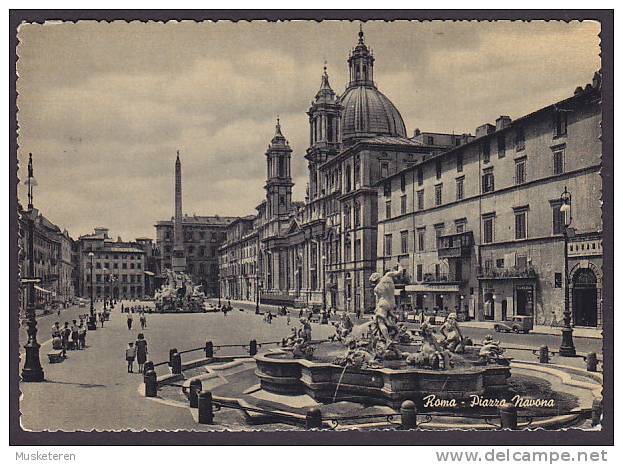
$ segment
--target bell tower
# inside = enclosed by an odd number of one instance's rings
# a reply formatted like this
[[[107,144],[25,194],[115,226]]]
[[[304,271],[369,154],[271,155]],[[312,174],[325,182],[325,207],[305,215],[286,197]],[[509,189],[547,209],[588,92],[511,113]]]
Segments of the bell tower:
[[[324,69],[321,80],[321,85],[307,113],[309,117],[310,131],[310,145],[304,157],[308,160],[309,176],[309,197],[311,201],[322,193],[319,183],[318,166],[339,152],[340,146],[340,123],[341,107],[338,97],[330,86],[326,63]]]
[[[364,33],[360,24],[359,38],[358,43],[351,52],[348,60],[350,75],[349,87],[360,86],[368,86],[375,87],[373,79],[373,74],[374,58],[371,52],[365,44],[364,37]]]
[[[287,141],[281,131],[280,121],[278,117],[275,130],[275,134],[271,141],[266,152],[267,170],[267,180],[265,185],[266,195],[266,205],[268,218],[273,218],[288,214],[292,208],[292,188],[294,184],[291,177],[291,155],[292,151]]]

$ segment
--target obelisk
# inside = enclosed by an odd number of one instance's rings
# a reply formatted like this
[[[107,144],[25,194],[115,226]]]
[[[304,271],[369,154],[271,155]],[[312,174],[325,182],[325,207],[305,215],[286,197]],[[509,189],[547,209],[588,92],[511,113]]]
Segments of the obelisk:
[[[186,269],[183,228],[182,222],[183,218],[182,207],[182,183],[181,164],[178,149],[175,165],[175,207],[174,230],[174,243],[172,261],[172,270],[175,272],[184,272]]]

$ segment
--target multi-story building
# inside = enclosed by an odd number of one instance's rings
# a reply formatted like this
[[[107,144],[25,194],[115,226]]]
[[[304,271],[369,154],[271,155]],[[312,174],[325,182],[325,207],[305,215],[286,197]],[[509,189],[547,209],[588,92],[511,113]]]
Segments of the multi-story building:
[[[502,320],[515,315],[532,315],[539,325],[561,325],[566,291],[569,295],[573,325],[599,328],[602,324],[601,288],[602,284],[601,209],[600,75],[596,74],[592,83],[576,90],[573,96],[512,121],[506,116],[476,129],[476,138],[443,153],[419,159],[416,163],[395,171],[378,183],[377,194],[378,217],[377,270],[385,270],[399,262],[405,270],[407,282],[401,297],[415,308],[458,310],[468,317],[480,320]],[[565,271],[565,230],[568,237],[568,265]],[[562,203],[570,206],[570,213],[561,208]]]
[[[259,275],[257,273],[257,259],[258,233],[253,227],[255,216],[246,216],[233,221],[228,227],[226,240],[221,246],[219,250],[220,269],[219,274],[221,286],[221,296],[227,299],[245,300],[252,301],[258,298]]]
[[[35,278],[40,279],[34,286],[36,295],[35,302],[39,305],[46,301],[69,302],[74,296],[74,289],[72,277],[73,271],[73,265],[71,255],[73,241],[66,230],[62,231],[35,208],[29,211],[25,211],[20,207],[19,213],[20,243],[20,252],[19,257],[22,277],[27,276],[30,257],[28,256],[29,220],[34,221],[34,264]],[[21,304],[25,305],[27,301],[26,294]],[[24,292],[27,292],[27,286],[23,286]]]
[[[226,240],[227,232],[227,226],[237,219],[236,217],[183,215],[182,221],[184,249],[187,273],[192,277],[194,282],[202,285],[207,296],[217,296],[219,292],[219,263],[218,248]],[[172,259],[174,243],[174,219],[156,222],[157,268],[160,278],[166,269],[172,269]]]
[[[134,242],[123,242],[119,236],[116,241],[109,237],[107,228],[100,227],[95,229],[93,234],[80,236],[77,242],[77,250],[80,274],[79,280],[81,297],[90,297],[92,291],[94,298],[134,299],[143,297],[148,294],[147,283],[149,279],[146,274],[146,265],[148,261],[147,254],[143,247],[152,243],[149,239],[142,238]]]

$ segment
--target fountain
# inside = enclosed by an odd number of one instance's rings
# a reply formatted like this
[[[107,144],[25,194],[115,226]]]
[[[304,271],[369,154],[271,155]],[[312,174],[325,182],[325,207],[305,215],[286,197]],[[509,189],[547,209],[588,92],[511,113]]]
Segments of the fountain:
[[[191,277],[183,272],[176,272],[166,269],[167,278],[166,283],[161,286],[155,293],[155,307],[157,312],[165,313],[186,312],[203,312],[205,309],[205,297],[202,291],[202,286],[194,286]]]

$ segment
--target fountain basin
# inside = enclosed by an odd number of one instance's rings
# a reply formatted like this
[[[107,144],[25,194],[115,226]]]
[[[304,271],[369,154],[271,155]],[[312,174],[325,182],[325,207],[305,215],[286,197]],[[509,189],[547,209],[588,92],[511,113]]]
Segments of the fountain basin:
[[[388,367],[359,369],[351,367],[347,368],[321,360],[293,359],[286,350],[255,355],[256,374],[263,389],[271,393],[288,395],[307,394],[318,402],[327,403],[344,400],[366,404],[384,405],[397,409],[404,400],[413,400],[422,409],[425,405],[425,398],[432,395],[440,402],[453,400],[457,402],[468,400],[473,395],[494,397],[507,391],[507,380],[511,374],[509,365],[478,365],[468,357],[464,358],[465,364],[448,370],[436,370],[410,367],[403,363]]]

